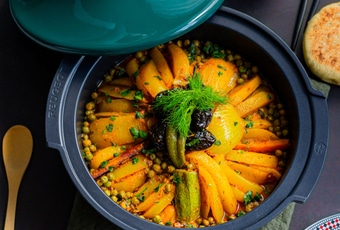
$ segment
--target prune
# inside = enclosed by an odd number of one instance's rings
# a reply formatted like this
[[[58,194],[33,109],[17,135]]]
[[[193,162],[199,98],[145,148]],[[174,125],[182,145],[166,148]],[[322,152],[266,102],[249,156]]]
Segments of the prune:
[[[212,117],[212,110],[194,110],[192,116],[191,124],[190,127],[191,131],[199,131],[204,129],[210,124]]]
[[[215,136],[209,131],[204,129],[205,130],[199,131],[198,131],[192,135],[188,137],[187,136],[186,145],[186,150],[194,151],[203,150],[209,148],[216,140]]]
[[[166,127],[167,125],[163,122],[156,122],[151,128],[149,135],[151,139],[151,142],[154,146],[157,151],[165,151],[167,150],[165,138],[166,134]]]

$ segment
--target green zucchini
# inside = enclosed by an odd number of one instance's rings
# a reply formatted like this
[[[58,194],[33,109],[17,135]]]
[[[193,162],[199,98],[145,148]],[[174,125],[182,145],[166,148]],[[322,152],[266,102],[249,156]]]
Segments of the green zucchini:
[[[178,137],[178,134],[174,127],[168,126],[167,125],[166,132],[166,143],[169,155],[173,163],[176,168],[183,168],[185,165],[185,146],[186,138],[184,137]]]
[[[176,169],[174,172],[174,179],[176,186],[176,192],[175,199],[177,218],[178,220],[188,222],[193,221],[199,217],[200,213],[200,207],[201,203],[200,198],[201,198],[200,193],[200,187],[198,177],[198,173],[194,171],[189,171],[182,169]]]

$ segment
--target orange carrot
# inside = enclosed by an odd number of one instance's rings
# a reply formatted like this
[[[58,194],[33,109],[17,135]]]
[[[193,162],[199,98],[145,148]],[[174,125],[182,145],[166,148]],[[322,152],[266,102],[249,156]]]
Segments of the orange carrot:
[[[272,152],[276,150],[285,150],[289,148],[290,146],[290,144],[289,139],[281,139],[277,140],[258,141],[244,142],[238,142],[234,148],[236,150],[244,150],[256,152]]]
[[[175,187],[173,184],[171,187],[171,191],[167,192],[164,192],[160,198],[149,208],[144,212],[143,216],[147,218],[152,218],[156,216],[157,215],[161,214],[162,211],[171,203],[175,196]]]
[[[264,91],[260,91],[250,96],[245,100],[240,103],[236,106],[235,107],[241,117],[244,117],[252,113],[260,108],[265,106],[274,100],[275,97],[273,93]]]
[[[226,154],[225,155],[225,159],[231,161],[238,162],[250,165],[260,165],[260,166],[276,168],[278,163],[278,158],[274,155],[267,154],[263,153],[252,152],[241,150],[232,150]]]
[[[272,132],[268,130],[264,129],[254,128],[248,128],[247,130],[246,128],[241,141],[242,142],[244,142],[248,140],[261,141],[273,140],[277,140],[280,138]]]
[[[123,152],[118,156],[109,160],[105,166],[106,167],[101,167],[91,172],[91,176],[94,178],[96,178],[100,176],[109,171],[109,170],[112,166],[113,168],[118,167],[118,166],[132,157],[135,156],[141,152],[141,151],[144,147],[144,142],[142,142],[127,150]]]
[[[236,105],[240,103],[247,98],[250,94],[254,92],[259,85],[261,84],[261,80],[260,76],[257,75],[245,83],[237,86],[229,93],[230,101],[231,104]]]
[[[162,211],[162,213],[160,215],[161,219],[164,224],[167,224],[169,221],[170,223],[174,221],[176,216],[176,210],[174,205],[170,204]]]
[[[137,171],[137,172],[127,176],[123,178],[118,182],[111,185],[111,188],[117,189],[119,191],[131,192],[133,191],[144,183],[146,179],[146,174],[144,169]]]

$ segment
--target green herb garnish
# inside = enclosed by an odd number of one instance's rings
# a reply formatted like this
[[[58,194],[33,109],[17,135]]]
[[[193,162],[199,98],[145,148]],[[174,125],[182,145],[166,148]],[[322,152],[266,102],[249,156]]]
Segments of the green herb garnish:
[[[132,158],[132,164],[137,164],[139,160],[137,157],[133,157],[135,158]]]
[[[106,126],[106,130],[109,132],[112,132],[113,130],[113,126],[114,128],[113,124],[109,124]]]
[[[168,91],[166,95],[161,96],[155,98],[153,106],[155,110],[163,111],[166,116],[165,121],[167,124],[175,128],[176,131],[182,136],[187,137],[189,133],[192,114],[194,110],[207,110],[212,109],[218,104],[223,104],[227,102],[227,98],[214,91],[210,86],[204,86],[198,74],[196,74],[191,78],[189,79],[189,83],[187,89],[176,89]]]

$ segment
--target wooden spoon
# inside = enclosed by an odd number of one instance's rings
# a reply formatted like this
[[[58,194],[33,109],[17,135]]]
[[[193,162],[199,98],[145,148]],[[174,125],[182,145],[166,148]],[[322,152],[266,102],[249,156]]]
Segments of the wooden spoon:
[[[5,135],[3,139],[3,143],[2,147],[3,153],[3,158],[8,181],[8,197],[7,210],[4,228],[4,230],[14,230],[15,221],[16,207],[18,191],[20,186],[21,181],[25,172],[31,157],[33,148],[33,141],[32,136],[30,131],[27,127],[20,125],[15,125],[8,130]]]

